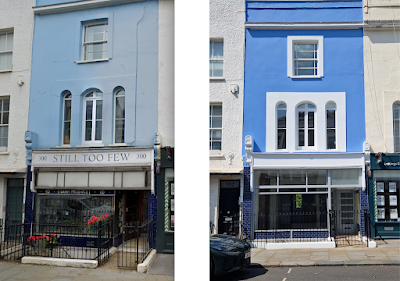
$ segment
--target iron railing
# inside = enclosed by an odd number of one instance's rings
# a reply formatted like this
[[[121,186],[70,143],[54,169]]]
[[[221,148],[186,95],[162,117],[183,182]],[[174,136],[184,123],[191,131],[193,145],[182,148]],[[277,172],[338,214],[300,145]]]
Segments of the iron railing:
[[[265,213],[261,212],[256,214],[253,221],[255,222],[255,229],[252,241],[256,247],[265,247],[267,243],[298,242],[308,242],[325,241],[329,238],[328,217],[328,212],[265,212]],[[244,233],[247,229],[243,229]]]
[[[123,230],[122,241],[118,248],[118,259],[117,261],[118,267],[127,268],[136,268],[138,264],[143,262],[150,252],[154,247],[153,242],[153,229],[154,221],[150,219],[149,221],[139,226],[139,222],[133,222],[127,225],[123,226]]]
[[[358,210],[347,211],[339,210],[329,210],[330,224],[330,229],[331,237],[333,237],[336,245],[344,246],[363,245],[363,242],[360,233],[360,216],[361,212]]]
[[[112,247],[113,231],[113,218],[99,221],[92,225],[71,224],[47,223],[24,223],[12,225],[8,225],[0,231],[1,242],[0,246],[1,250],[0,258],[10,260],[17,260],[24,256],[30,256],[47,257],[71,259],[82,259],[97,260],[99,265],[108,260],[110,255],[108,250]]]

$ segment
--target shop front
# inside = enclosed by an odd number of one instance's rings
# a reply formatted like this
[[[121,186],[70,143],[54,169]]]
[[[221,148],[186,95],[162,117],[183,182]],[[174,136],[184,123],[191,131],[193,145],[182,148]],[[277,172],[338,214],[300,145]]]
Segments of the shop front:
[[[114,231],[115,237],[122,232],[122,226],[136,222],[140,224],[150,219],[148,197],[154,193],[154,173],[153,148],[112,149],[78,150],[69,151],[63,150],[34,150],[32,154],[32,179],[30,188],[34,195],[34,223],[45,224],[54,223],[83,225],[88,224],[91,217],[114,217]]]
[[[268,239],[277,235],[290,241],[300,237],[313,239],[329,238],[332,230],[340,232],[345,231],[347,235],[360,236],[360,201],[365,192],[364,170],[364,157],[362,153],[344,154],[334,153],[326,154],[277,154],[253,153],[250,165],[250,190],[252,194],[253,207],[251,224],[254,239]],[[332,214],[341,214],[340,219],[332,220]]]
[[[372,226],[371,230],[373,238],[381,239],[388,238],[400,238],[400,204],[399,200],[400,192],[400,154],[379,154],[371,155],[371,171],[368,176],[368,183],[370,214],[370,219]]]

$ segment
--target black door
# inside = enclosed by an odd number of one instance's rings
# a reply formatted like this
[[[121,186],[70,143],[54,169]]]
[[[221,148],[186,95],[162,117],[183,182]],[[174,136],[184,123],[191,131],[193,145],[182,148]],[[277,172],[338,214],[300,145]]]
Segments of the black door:
[[[219,211],[218,228],[218,233],[221,234],[238,235],[239,211],[240,182],[240,180],[221,180],[220,183]]]
[[[6,213],[6,232],[5,237],[8,241],[11,234],[15,240],[21,232],[21,227],[23,215],[23,201],[24,183],[24,179],[7,179],[7,190]]]

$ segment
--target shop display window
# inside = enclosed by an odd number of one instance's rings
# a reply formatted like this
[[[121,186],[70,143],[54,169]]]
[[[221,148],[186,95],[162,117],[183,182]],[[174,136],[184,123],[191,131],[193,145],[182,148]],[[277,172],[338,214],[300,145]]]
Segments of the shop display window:
[[[36,221],[40,224],[53,224],[86,225],[88,224],[88,220],[93,216],[100,217],[105,214],[112,215],[114,207],[113,205],[114,197],[110,196],[71,195],[38,195],[36,198]]]
[[[399,198],[400,194],[399,189],[400,181],[399,177],[379,177],[375,178],[373,182],[374,202],[374,206],[375,210],[374,215],[375,221],[381,222],[400,221],[399,215],[400,213],[400,209]],[[375,173],[379,174],[380,173],[374,172]]]

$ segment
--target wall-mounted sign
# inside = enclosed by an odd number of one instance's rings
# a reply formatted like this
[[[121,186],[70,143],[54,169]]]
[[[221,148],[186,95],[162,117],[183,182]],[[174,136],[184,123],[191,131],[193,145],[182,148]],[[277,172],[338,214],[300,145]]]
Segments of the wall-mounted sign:
[[[378,195],[377,198],[377,205],[380,206],[385,206],[385,199],[384,195]]]
[[[389,198],[390,206],[397,206],[397,196],[395,195],[390,195]]]
[[[38,189],[37,192],[38,194],[55,195],[55,194],[60,195],[107,195],[114,195],[114,191],[112,190],[56,190],[42,189]]]
[[[153,154],[153,149],[129,149],[124,150],[110,149],[105,149],[103,150],[77,150],[67,151],[63,150],[51,151],[41,151],[39,150],[33,151],[32,158],[32,166],[39,167],[59,167],[104,166],[126,165],[141,166],[139,165],[147,166],[151,165],[153,161],[152,152]]]
[[[390,209],[390,219],[396,219],[397,221],[398,217],[398,214],[397,209]]]
[[[377,218],[380,219],[385,219],[385,209],[383,208],[378,208],[377,211]]]

